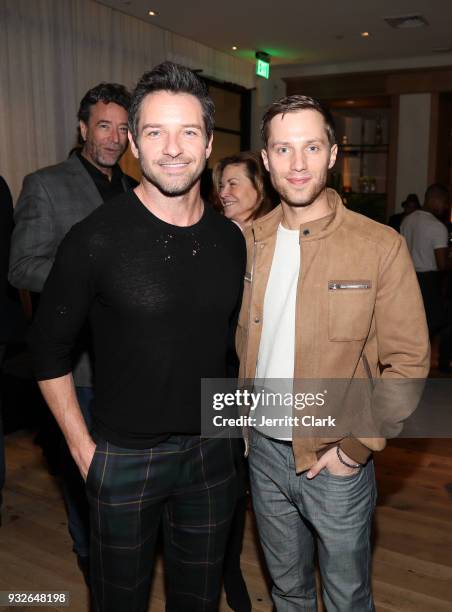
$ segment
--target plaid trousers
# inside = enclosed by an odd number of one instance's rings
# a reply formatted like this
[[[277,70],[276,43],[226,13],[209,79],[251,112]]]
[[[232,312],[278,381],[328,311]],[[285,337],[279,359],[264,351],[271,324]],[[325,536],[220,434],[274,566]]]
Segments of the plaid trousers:
[[[96,612],[147,612],[156,540],[161,522],[163,527],[166,583],[166,611],[171,612],[212,612],[217,609],[222,577],[223,559],[232,515],[235,507],[237,486],[231,439],[203,439],[198,436],[174,435],[151,449],[139,450],[121,448],[100,439],[87,476],[86,487],[90,510],[91,537],[90,542],[90,572],[92,596]]]

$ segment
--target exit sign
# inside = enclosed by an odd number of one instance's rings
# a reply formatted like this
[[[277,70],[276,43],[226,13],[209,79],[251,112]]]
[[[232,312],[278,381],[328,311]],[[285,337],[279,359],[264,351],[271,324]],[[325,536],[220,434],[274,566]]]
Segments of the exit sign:
[[[269,78],[270,70],[270,58],[269,54],[261,51],[257,51],[255,55],[256,59],[256,75],[261,77],[267,79]]]
[[[270,64],[262,60],[258,59],[256,63],[256,75],[257,75],[266,79],[270,78],[269,77],[270,71]]]

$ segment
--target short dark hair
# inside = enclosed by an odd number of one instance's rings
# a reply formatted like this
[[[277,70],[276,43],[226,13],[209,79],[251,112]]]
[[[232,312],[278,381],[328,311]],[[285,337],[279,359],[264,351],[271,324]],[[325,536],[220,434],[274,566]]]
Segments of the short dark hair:
[[[89,90],[81,100],[77,116],[79,120],[87,124],[89,120],[91,106],[95,105],[97,102],[101,101],[107,104],[112,102],[122,107],[127,111],[129,111],[131,100],[131,95],[124,85],[114,83],[108,83],[102,82]]]
[[[314,110],[320,113],[324,119],[326,131],[330,145],[336,144],[336,139],[334,121],[330,111],[326,108],[317,100],[311,97],[300,95],[292,95],[283,98],[271,104],[264,114],[261,124],[261,134],[265,147],[268,145],[268,131],[271,120],[277,115],[282,114],[283,116],[287,113],[296,112],[303,110]]]
[[[225,168],[230,165],[243,165],[247,176],[252,184],[259,197],[258,207],[251,213],[251,219],[256,219],[263,216],[273,208],[273,204],[269,192],[268,179],[260,156],[252,152],[240,152],[240,153],[223,158],[217,162],[213,170],[212,178],[216,193],[215,207],[223,213],[223,208],[219,201],[220,186]]]
[[[165,91],[173,93],[186,93],[192,95],[198,99],[201,105],[207,138],[212,135],[214,127],[214,118],[215,106],[209,95],[207,86],[193,71],[186,67],[172,62],[167,61],[158,65],[150,71],[143,74],[132,95],[132,100],[129,113],[129,129],[135,142],[137,141],[139,116],[142,101],[147,95],[159,91]]]
[[[426,191],[425,194],[424,202],[428,202],[431,198],[438,198],[440,199],[449,200],[449,192],[446,186],[442,184],[438,183],[434,183],[429,186]]]

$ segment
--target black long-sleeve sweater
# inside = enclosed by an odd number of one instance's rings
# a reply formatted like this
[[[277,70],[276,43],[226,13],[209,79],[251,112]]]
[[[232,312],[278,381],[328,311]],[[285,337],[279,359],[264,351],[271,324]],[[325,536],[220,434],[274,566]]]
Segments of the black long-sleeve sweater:
[[[147,448],[163,435],[174,433],[200,433],[201,378],[224,377],[226,373],[226,354],[229,327],[239,306],[245,267],[246,249],[240,229],[206,205],[201,221],[190,227],[173,226],[159,219],[144,206],[133,192],[128,192],[98,209],[69,232],[59,248],[55,263],[44,288],[39,308],[30,336],[36,375],[39,380],[55,378],[69,373],[72,368],[72,353],[77,335],[85,320],[89,318],[93,336],[95,364],[94,432],[115,444],[129,448]]]

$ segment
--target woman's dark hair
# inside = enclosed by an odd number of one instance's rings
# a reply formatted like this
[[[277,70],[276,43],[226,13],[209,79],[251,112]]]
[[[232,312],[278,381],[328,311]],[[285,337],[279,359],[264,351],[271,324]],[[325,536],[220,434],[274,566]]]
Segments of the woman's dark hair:
[[[215,190],[215,207],[221,211],[223,211],[219,195],[223,172],[226,167],[230,165],[243,165],[247,176],[252,183],[259,197],[259,202],[257,207],[251,214],[248,220],[255,219],[263,216],[273,208],[273,203],[269,193],[269,183],[267,175],[261,159],[260,155],[252,152],[240,152],[240,153],[226,157],[218,161],[213,170],[213,183]]]
[[[129,129],[135,142],[137,141],[139,116],[142,101],[147,95],[159,91],[165,91],[173,93],[186,93],[192,95],[198,99],[201,105],[207,140],[212,135],[214,127],[214,116],[215,108],[206,85],[193,71],[186,67],[172,62],[167,61],[160,64],[150,71],[143,74],[132,95],[132,100],[129,113]]]
[[[315,110],[321,114],[325,123],[325,128],[330,146],[336,143],[334,120],[329,110],[324,107],[319,101],[313,98],[301,95],[292,95],[283,98],[271,104],[264,114],[261,124],[261,134],[265,147],[267,147],[269,134],[268,133],[270,121],[277,115],[282,114],[283,116],[287,113],[296,112],[303,110]]]
[[[116,83],[100,83],[88,91],[81,100],[77,116],[79,120],[87,124],[89,120],[91,107],[100,101],[107,103],[112,102],[122,107],[127,111],[129,111],[131,100],[131,94],[124,86]]]

